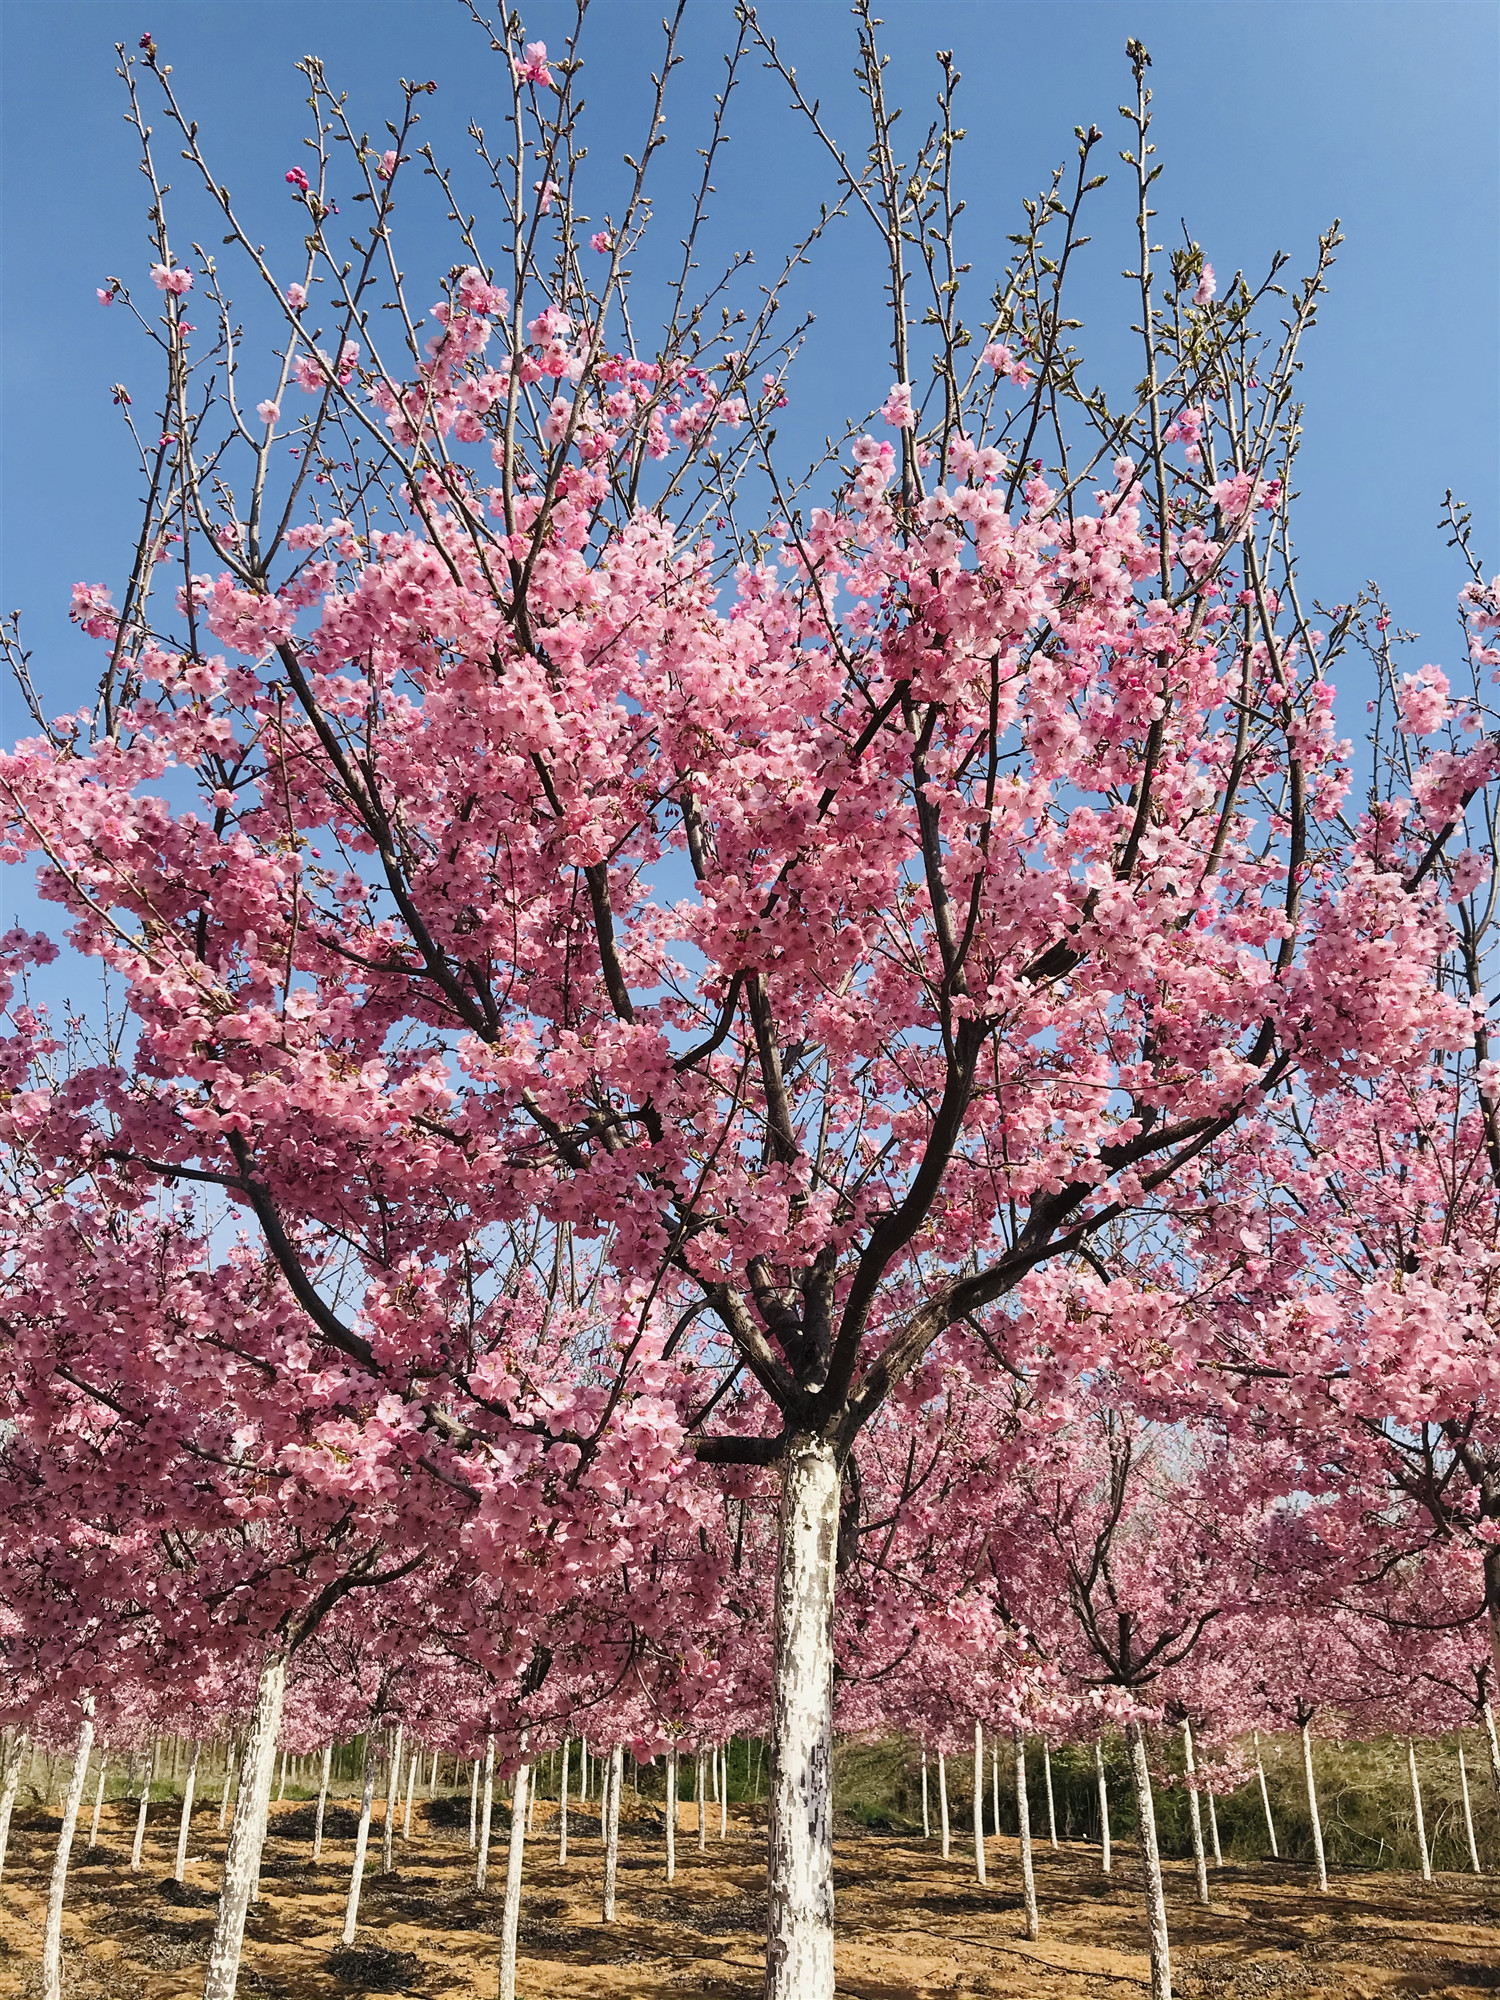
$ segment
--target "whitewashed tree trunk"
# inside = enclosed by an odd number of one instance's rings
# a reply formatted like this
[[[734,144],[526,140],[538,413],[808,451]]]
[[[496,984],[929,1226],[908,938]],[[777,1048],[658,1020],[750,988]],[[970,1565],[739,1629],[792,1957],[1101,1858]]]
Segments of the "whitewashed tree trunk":
[[[52,1870],[43,1935],[42,2000],[62,2000],[62,1920],[69,1860],[85,1785],[94,1734],[92,1697],[85,1695],[81,1703],[83,1714],[70,1781],[64,1798],[62,1822]]]
[[[184,1881],[191,1822],[191,1818],[201,1746],[195,1742],[185,1779],[173,1878],[179,1883]]]
[[[1467,1844],[1472,1872],[1478,1874],[1482,1872],[1478,1852],[1474,1826],[1464,1749],[1461,1741],[1458,1746],[1458,1757]]]
[[[408,1770],[404,1814],[402,1826],[402,1839],[410,1839],[414,1786],[417,1773],[418,1756],[414,1753],[408,1760]]]
[[[132,1872],[139,1872],[142,1862],[143,1844],[156,1761],[156,1747],[153,1742],[148,1751],[144,1781],[139,1806],[130,1864]]]
[[[937,1754],[938,1770],[941,1853],[943,1860],[948,1859],[950,1854],[950,1827],[946,1778],[946,1765],[945,1752],[940,1747]]]
[[[581,1806],[587,1803],[589,1783],[589,1751],[587,1737],[582,1737],[580,1748],[580,1767],[578,1802]],[[601,1825],[603,1816],[601,1798]]]
[[[1301,1729],[1304,1769],[1319,1889],[1326,1893],[1328,1884],[1325,1854],[1317,1796],[1310,1732],[1310,1719],[1302,1721]]]
[[[29,1745],[27,1738],[20,1731],[7,1735],[3,1762],[0,1762],[0,1876],[2,1876],[8,1845],[9,1832],[14,1803],[19,1787]]]
[[[1018,1819],[1020,1861],[1027,1938],[1034,1941],[1039,1937],[1039,1914],[1036,1895],[1027,1781],[1025,1737],[1019,1728],[1013,1731],[1014,1773]]]
[[[1094,1751],[1101,1823],[1101,1858],[1102,1872],[1109,1875],[1112,1871],[1112,1861],[1109,1804],[1106,1773],[1102,1753],[1102,1741],[1096,1737],[1094,1745]]]
[[[921,1780],[923,1830],[924,1839],[930,1839],[931,1834],[929,1804],[929,1786],[927,1750],[924,1744],[922,1751]]]
[[[478,1797],[481,1762],[476,1756],[472,1764],[469,1830],[469,1848],[472,1853],[477,1847],[477,1829]]]
[[[1054,1791],[1050,1763],[1050,1750],[1047,1741],[1044,1737],[1042,1741],[1045,1785],[1048,1816],[1049,1842],[1055,1852],[1058,1847]]]
[[[700,1747],[697,1753],[696,1768],[696,1787],[698,1834],[698,1847],[701,1853],[706,1851],[707,1819],[707,1758],[704,1749]]]
[[[495,1754],[494,1736],[487,1735],[484,1766],[476,1874],[476,1890],[482,1894],[486,1884],[493,1809],[493,1789]]]
[[[277,1803],[284,1800],[287,1777],[289,1753],[285,1748],[281,1752],[278,1788],[276,1794]]]
[[[604,1840],[604,1874],[602,1908],[603,1922],[615,1921],[620,1794],[623,1782],[623,1746],[616,1746],[601,1763],[601,1785],[600,1810]]]
[[[357,1928],[358,1914],[368,1849],[378,1758],[372,1730],[366,1738],[363,1768],[360,1813],[343,1929],[341,1936],[343,1944],[347,1946],[354,1944]]]
[[[534,1817],[536,1796],[535,1769],[533,1766],[531,1780],[528,1784],[525,1833],[529,1837],[534,1831]]]
[[[832,2000],[834,1988],[833,1946],[832,1777],[833,1611],[841,1478],[835,1449],[830,1440],[801,1433],[790,1438],[783,1459],[776,1586],[772,1716],[772,1768],[768,1853],[769,1895],[765,2000]]]
[[[666,1874],[669,1883],[675,1879],[675,1840],[678,1809],[678,1752],[673,1746],[666,1754],[665,1794]]]
[[[516,1969],[518,1930],[523,1873],[526,1821],[531,1793],[529,1764],[522,1763],[514,1775],[505,1891],[502,1918],[498,2000],[516,2000]]]
[[[286,1684],[287,1657],[280,1653],[269,1656],[261,1670],[250,1728],[241,1753],[239,1786],[234,1819],[226,1851],[223,1883],[205,1980],[203,2000],[234,2000],[248,1909],[258,1876]]]
[[[994,1833],[998,1839],[1000,1831],[1000,1773],[998,1740],[992,1741],[991,1756],[992,1811]]]
[[[559,1793],[559,1866],[566,1866],[568,1861],[568,1799],[571,1738],[565,1737],[562,1745]]]
[[[233,1782],[237,1765],[237,1756],[236,1747],[232,1739],[226,1746],[224,1775],[218,1817],[218,1830],[223,1833],[226,1823]]]
[[[1184,1715],[1181,1726],[1193,1850],[1199,1903],[1205,1907],[1210,1903],[1200,1797],[1196,1782],[1196,1766],[1190,1720]]]
[[[1143,1729],[1134,1719],[1125,1728],[1137,1808],[1147,1910],[1152,2000],[1171,2000],[1170,1949],[1152,1790]]]
[[[1431,1882],[1433,1878],[1430,1854],[1426,1833],[1422,1794],[1413,1738],[1408,1736],[1408,1768],[1413,1799],[1415,1827],[1418,1844],[1422,1877],[1427,1882]]]
[[[400,1790],[403,1766],[404,1724],[398,1723],[393,1741],[390,1745],[387,1760],[385,1809],[382,1831],[382,1873],[391,1873],[394,1865],[394,1845],[395,1821],[400,1809]]]
[[[727,1837],[728,1775],[728,1745],[723,1745],[717,1754],[719,1786],[718,1802],[719,1806],[719,1837],[722,1842]]]
[[[1261,1800],[1273,1859],[1279,1859],[1279,1849],[1275,1825],[1270,1802],[1258,1731],[1254,1735],[1255,1757]]]
[[[1211,1786],[1205,1786],[1203,1795],[1207,1808],[1210,1832],[1212,1857],[1215,1866],[1221,1868],[1223,1861],[1215,1804],[1215,1796]]]
[[[1487,1699],[1483,1705],[1482,1716],[1485,1728],[1492,1782],[1497,1790],[1500,1790],[1500,1739],[1497,1735],[1496,1723],[1493,1709]]]
[[[984,1822],[984,1756],[982,1723],[976,1720],[974,1727],[974,1770],[973,1793],[974,1849],[977,1882],[982,1887],[987,1886]]]
[[[100,1756],[98,1771],[98,1779],[87,1846],[91,1850],[96,1846],[109,1760],[106,1752]]]
[[[326,1805],[330,1782],[333,1745],[331,1741],[325,1747],[322,1757],[319,1788],[316,1805],[312,1853],[312,1860],[315,1866],[320,1862],[323,1837]]]

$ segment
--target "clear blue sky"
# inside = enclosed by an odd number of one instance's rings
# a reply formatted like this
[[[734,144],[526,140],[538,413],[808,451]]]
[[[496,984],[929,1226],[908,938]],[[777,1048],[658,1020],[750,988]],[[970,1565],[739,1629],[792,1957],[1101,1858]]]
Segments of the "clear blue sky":
[[[1153,51],[1163,237],[1176,239],[1181,216],[1220,270],[1258,272],[1279,245],[1304,269],[1319,228],[1339,214],[1348,238],[1306,360],[1302,540],[1309,593],[1334,601],[1377,576],[1403,622],[1423,630],[1419,658],[1454,661],[1456,567],[1434,526],[1445,485],[1473,502],[1482,556],[1500,569],[1499,131],[1500,8],[1486,0],[883,0],[893,88],[925,125],[936,47],[952,47],[964,76],[965,174],[975,277],[1001,266],[1020,201],[1070,149],[1074,124],[1101,124],[1113,169],[1079,291],[1085,349],[1106,373],[1124,366],[1130,300],[1118,274],[1130,259],[1118,106],[1130,89],[1122,44],[1133,32]],[[145,282],[144,192],[122,113],[112,44],[150,30],[257,234],[290,250],[298,220],[282,175],[301,158],[306,113],[295,59],[315,50],[373,133],[397,107],[399,76],[437,79],[423,129],[442,154],[462,162],[468,118],[500,118],[495,61],[455,0],[3,0],[3,407],[0,602],[25,609],[39,681],[56,709],[86,700],[98,654],[65,623],[69,587],[79,578],[120,585],[127,566],[138,480],[121,445],[108,386],[122,377],[149,397],[155,381],[123,315],[99,308],[93,290],[111,272]],[[805,277],[803,303],[820,314],[787,418],[811,439],[879,400],[889,380],[875,243],[850,223]],[[723,173],[717,242],[747,244],[768,265],[831,185],[771,80],[753,66]],[[658,47],[662,0],[596,0],[585,49],[594,159],[603,177],[639,139],[642,92]],[[857,150],[862,134],[850,74],[853,28],[843,0],[762,0],[761,15]],[[688,182],[733,13],[727,0],[692,0],[658,188],[664,211]],[[572,10],[542,1],[527,12],[531,32],[557,46]],[[27,720],[7,689],[0,731],[13,740]],[[434,239],[434,276],[450,259]]]

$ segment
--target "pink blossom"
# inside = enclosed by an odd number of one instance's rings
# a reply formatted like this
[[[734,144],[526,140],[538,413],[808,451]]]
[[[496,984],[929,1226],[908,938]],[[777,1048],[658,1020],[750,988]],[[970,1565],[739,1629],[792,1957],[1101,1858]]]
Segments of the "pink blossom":
[[[303,310],[307,302],[307,293],[305,287],[299,283],[291,283],[286,290],[287,304],[295,311]]]
[[[907,430],[914,428],[915,420],[910,384],[899,382],[893,385],[879,413],[884,422],[893,428]]]
[[[300,192],[309,192],[310,183],[306,174],[300,167],[295,167],[286,173],[285,181]]]
[[[375,177],[388,183],[393,177],[398,165],[398,155],[395,149],[387,149],[374,169]]]
[[[270,398],[260,402],[256,407],[258,416],[267,424],[273,424],[279,420],[281,412],[279,404]]]
[[[193,282],[192,273],[185,268],[156,264],[151,267],[152,282],[160,291],[176,296],[184,295],[191,289]]]
[[[603,254],[609,252],[612,247],[612,241],[610,233],[604,229],[593,234],[590,238],[590,245],[595,252]]]
[[[96,296],[102,305],[112,306],[116,296],[115,289],[111,286],[107,288],[96,288]]]
[[[1205,306],[1213,300],[1216,294],[1216,279],[1214,269],[1211,263],[1205,261],[1194,292],[1192,302],[1196,306]]]
[[[518,82],[530,82],[542,88],[556,88],[550,73],[546,46],[543,41],[525,44],[523,61],[513,60],[513,69]]]

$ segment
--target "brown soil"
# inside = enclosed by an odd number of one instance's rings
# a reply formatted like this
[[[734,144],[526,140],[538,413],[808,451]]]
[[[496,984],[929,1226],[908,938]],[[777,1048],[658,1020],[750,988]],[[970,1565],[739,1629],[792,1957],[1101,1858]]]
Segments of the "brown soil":
[[[1117,1850],[1114,1877],[1100,1875],[1097,1850],[1079,1845],[1037,1850],[1043,1937],[1033,1946],[1024,1940],[1014,1841],[989,1842],[989,1889],[980,1891],[960,1845],[945,1865],[933,1843],[851,1829],[837,1841],[838,1993],[850,2000],[922,2000],[930,1994],[993,1995],[1023,2000],[1122,2000],[1149,1991],[1138,1873],[1130,1850]],[[1449,1874],[1430,1886],[1397,1874],[1343,1875],[1322,1898],[1299,1866],[1231,1865],[1214,1873],[1212,1911],[1198,1909],[1190,1867],[1167,1864],[1176,1992],[1186,2000],[1348,2000],[1398,1994],[1465,2000],[1500,1991],[1500,1894],[1495,1883]],[[687,1805],[675,1884],[665,1883],[662,1835],[645,1812],[622,1837],[618,1921],[599,1921],[600,1840],[572,1835],[570,1865],[560,1870],[539,1808],[522,1917],[519,1993],[527,2000],[695,1994],[746,2000],[761,1993],[759,1934],[764,1918],[764,1832],[741,1817],[700,1856]],[[352,2000],[394,1992],[420,2000],[489,2000],[495,1989],[505,1839],[497,1837],[487,1895],[476,1897],[465,1831],[422,1825],[397,1846],[398,1871],[381,1877],[374,1840],[356,1948],[339,1950],[351,1841],[327,1841],[321,1868],[308,1866],[308,1839],[276,1832],[301,1808],[274,1807],[259,1906],[250,1919],[240,1991],[246,2000]],[[187,1884],[169,1881],[176,1818],[162,1806],[139,1876],[127,1868],[133,1812],[109,1807],[93,1855],[78,1846],[66,1913],[67,1989],[76,2000],[198,2000],[222,1852],[211,1807],[195,1823]],[[37,1993],[40,1926],[56,1820],[14,1827],[0,1895],[0,1996]]]

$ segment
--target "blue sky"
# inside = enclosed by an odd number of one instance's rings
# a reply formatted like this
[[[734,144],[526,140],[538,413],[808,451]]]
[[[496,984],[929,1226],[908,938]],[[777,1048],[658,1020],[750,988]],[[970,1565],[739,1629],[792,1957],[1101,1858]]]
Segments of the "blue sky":
[[[1106,377],[1129,365],[1128,205],[1118,106],[1130,91],[1124,37],[1137,34],[1154,54],[1162,240],[1180,240],[1179,216],[1225,276],[1241,265],[1254,276],[1279,246],[1304,270],[1319,229],[1340,215],[1346,236],[1320,325],[1306,350],[1301,536],[1308,594],[1336,601],[1376,576],[1402,622],[1423,632],[1416,657],[1456,663],[1452,599],[1461,575],[1435,524],[1446,485],[1473,503],[1481,557],[1500,569],[1499,131],[1500,9],[1488,0],[884,0],[891,87],[925,126],[937,47],[952,48],[962,73],[969,255],[981,280],[1002,266],[1021,201],[1071,149],[1074,124],[1101,124],[1111,172],[1076,295],[1085,352]],[[3,0],[3,433],[0,437],[0,602],[25,611],[39,683],[57,710],[86,700],[98,655],[65,621],[70,586],[80,578],[120,587],[134,534],[137,479],[108,395],[117,379],[150,396],[151,364],[122,313],[100,309],[93,290],[109,272],[145,282],[144,192],[122,111],[113,44],[151,30],[223,178],[273,252],[299,234],[283,173],[301,159],[306,114],[296,58],[315,50],[372,133],[396,110],[401,75],[437,80],[423,132],[466,175],[468,119],[500,116],[495,61],[456,0]],[[877,246],[867,228],[846,223],[803,277],[800,303],[819,317],[794,383],[786,434],[811,443],[879,400],[890,381]],[[719,187],[715,246],[748,246],[769,267],[832,185],[774,82],[752,63]],[[658,47],[662,0],[596,0],[584,50],[601,208],[621,152],[639,145],[644,90]],[[671,206],[690,180],[733,11],[727,0],[692,0],[658,183],[664,249],[673,238]],[[761,17],[857,152],[862,134],[851,76],[853,30],[844,0],[762,0]],[[540,3],[527,11],[529,31],[557,46],[572,9]],[[7,688],[0,730],[11,741],[28,721]],[[1364,690],[1350,687],[1346,719],[1358,727]],[[166,144],[163,158],[185,190],[186,172]],[[434,276],[450,260],[434,238]]]

